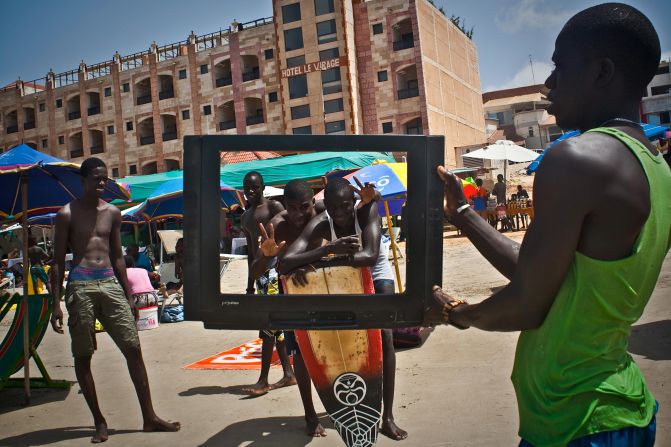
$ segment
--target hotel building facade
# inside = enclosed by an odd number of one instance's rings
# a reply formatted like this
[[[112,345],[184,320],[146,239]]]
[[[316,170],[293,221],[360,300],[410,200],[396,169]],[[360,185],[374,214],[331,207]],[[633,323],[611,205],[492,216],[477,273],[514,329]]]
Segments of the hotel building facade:
[[[199,36],[191,32],[186,41],[161,46],[153,43],[148,51],[127,55],[115,54],[111,60],[56,74],[50,71],[45,78],[29,82],[18,81],[0,89],[0,151],[24,143],[60,158],[78,163],[92,154],[106,161],[113,177],[160,172],[182,168],[182,137],[186,135],[217,134],[444,134],[446,164],[456,166],[455,148],[486,142],[476,45],[446,17],[427,0],[273,0],[273,17],[242,24],[235,22],[226,30]]]

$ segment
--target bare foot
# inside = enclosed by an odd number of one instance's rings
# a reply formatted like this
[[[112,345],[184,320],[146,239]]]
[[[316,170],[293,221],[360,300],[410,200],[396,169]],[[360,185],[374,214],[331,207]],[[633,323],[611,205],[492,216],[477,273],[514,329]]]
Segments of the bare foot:
[[[393,440],[397,441],[406,439],[408,437],[408,433],[404,430],[398,427],[395,423],[393,419],[385,419],[380,430],[381,433]]]
[[[91,443],[100,443],[104,442],[108,440],[108,435],[107,426],[105,421],[95,424],[96,431],[95,435],[91,439]]]
[[[168,422],[161,419],[157,417],[154,419],[149,421],[145,421],[143,427],[143,431],[148,432],[175,432],[180,430],[181,426],[180,422]]]
[[[269,390],[272,390],[284,387],[296,385],[297,383],[295,376],[291,375],[293,376],[286,376],[274,384],[273,384],[269,386]]]
[[[252,396],[260,396],[265,394],[271,389],[267,382],[268,381],[259,380],[256,384],[252,385],[242,388],[242,392]]]
[[[307,435],[311,437],[326,437],[327,435],[326,431],[320,423],[318,418],[311,419],[306,416],[306,427]]]

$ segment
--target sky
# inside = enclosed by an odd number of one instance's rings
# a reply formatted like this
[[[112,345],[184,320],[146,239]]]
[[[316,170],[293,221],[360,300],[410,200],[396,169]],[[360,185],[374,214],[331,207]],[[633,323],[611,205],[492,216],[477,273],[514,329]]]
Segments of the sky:
[[[0,32],[0,87],[20,78],[27,81],[44,77],[50,68],[57,73],[77,68],[82,60],[91,64],[111,59],[116,50],[123,55],[146,50],[154,40],[160,45],[186,40],[191,30],[200,35],[228,27],[233,20],[244,22],[272,16],[271,0],[117,0],[113,1],[93,0],[33,0],[29,2],[11,1],[3,4],[3,23]],[[545,82],[552,68],[551,57],[556,36],[567,19],[582,9],[602,2],[590,0],[434,0],[435,6],[442,6],[448,16],[455,15],[465,20],[466,28],[474,27],[474,40],[478,49],[482,92]],[[671,58],[671,0],[628,0],[629,4],[636,7],[649,17],[659,34],[665,61]],[[529,59],[530,55],[533,62],[533,75]]]

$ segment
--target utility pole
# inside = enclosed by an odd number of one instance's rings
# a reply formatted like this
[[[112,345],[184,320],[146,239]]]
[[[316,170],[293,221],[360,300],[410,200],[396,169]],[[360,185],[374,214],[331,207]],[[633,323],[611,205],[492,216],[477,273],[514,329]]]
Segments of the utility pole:
[[[530,53],[529,58],[529,59],[531,70],[533,83],[534,85],[536,84],[534,72],[533,67],[532,55]]]

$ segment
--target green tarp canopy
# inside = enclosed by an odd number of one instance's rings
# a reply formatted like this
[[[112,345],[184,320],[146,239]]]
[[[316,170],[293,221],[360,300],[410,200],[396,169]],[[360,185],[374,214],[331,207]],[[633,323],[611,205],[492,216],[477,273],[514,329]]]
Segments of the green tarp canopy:
[[[220,171],[220,181],[232,187],[242,190],[242,184],[245,174],[251,171],[257,171],[262,175],[266,185],[281,186],[293,179],[301,179],[307,181],[321,181],[321,177],[328,172],[335,170],[348,170],[357,169],[370,165],[376,160],[394,161],[390,153],[370,152],[318,152],[312,153],[238,163],[223,166]],[[158,186],[166,181],[183,176],[183,171],[171,171],[171,172],[121,178],[116,181],[130,185],[131,197],[132,202],[139,202],[145,200]]]

